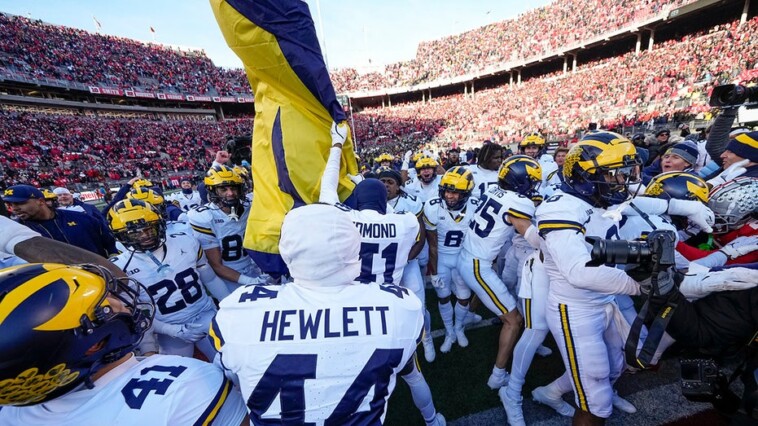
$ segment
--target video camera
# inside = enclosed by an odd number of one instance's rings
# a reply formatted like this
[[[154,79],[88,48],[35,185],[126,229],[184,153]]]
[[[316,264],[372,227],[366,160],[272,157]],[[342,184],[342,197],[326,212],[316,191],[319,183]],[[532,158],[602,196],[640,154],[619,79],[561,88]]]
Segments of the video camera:
[[[735,107],[744,104],[746,108],[751,109],[758,107],[758,87],[749,87],[738,85],[729,84],[714,87],[708,104],[713,107]]]

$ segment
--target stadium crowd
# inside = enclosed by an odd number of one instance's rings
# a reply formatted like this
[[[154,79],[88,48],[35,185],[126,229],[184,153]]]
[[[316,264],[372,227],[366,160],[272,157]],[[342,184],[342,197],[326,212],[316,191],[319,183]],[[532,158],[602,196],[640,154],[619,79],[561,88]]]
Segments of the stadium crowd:
[[[557,72],[547,76],[527,80],[521,83],[477,91],[474,96],[461,94],[435,98],[425,103],[417,102],[382,108],[369,108],[354,116],[359,140],[379,134],[375,129],[385,131],[382,135],[393,136],[394,129],[372,123],[390,124],[421,123],[414,129],[407,129],[408,133],[418,131],[440,136],[443,145],[449,145],[454,141],[459,145],[475,145],[486,139],[511,144],[534,128],[543,129],[555,139],[573,138],[577,131],[585,131],[588,122],[595,122],[607,128],[636,127],[651,132],[664,125],[671,125],[696,119],[707,120],[712,117],[706,102],[712,86],[741,80],[746,83],[758,80],[758,73],[748,73],[746,81],[742,76],[746,70],[755,70],[758,66],[758,18],[754,18],[741,25],[737,21],[715,27],[708,31],[659,44],[652,51],[630,52],[620,56],[581,65],[575,73]],[[445,123],[444,131],[427,125],[436,122]]]
[[[173,49],[156,44],[144,43],[129,39],[92,33],[68,27],[47,24],[40,21],[0,13],[0,67],[26,77],[61,80],[89,85],[126,89],[130,88],[156,92],[171,92],[187,94],[227,95],[250,94],[250,88],[243,71],[239,69],[228,70],[215,66],[203,51]]]
[[[375,72],[360,74],[354,69],[344,69],[336,72],[335,85],[338,92],[350,92],[416,84],[473,73],[506,63],[540,56],[593,39],[598,36],[631,26],[635,23],[692,2],[688,0],[627,1],[621,0],[605,1],[559,0],[542,7],[529,10],[515,18],[498,22],[458,34],[420,43],[414,59],[387,65],[382,73]],[[600,14],[595,12],[601,9],[608,12]]]
[[[124,118],[110,118],[38,114],[23,112],[3,112],[0,116],[0,167],[3,171],[1,186],[7,187],[18,182],[30,182],[45,186],[62,186],[80,183],[100,183],[127,180],[138,175],[161,180],[177,175],[200,175],[206,170],[212,159],[206,150],[229,136],[250,133],[251,123],[249,119],[215,122],[182,120],[170,121]]]
[[[649,132],[695,119],[709,120],[711,116],[705,102],[712,86],[740,79],[744,70],[754,70],[758,64],[758,17],[741,25],[737,22],[715,27],[707,32],[660,44],[652,51],[632,53],[583,65],[574,73],[557,73],[516,84],[478,91],[475,96],[459,94],[384,108],[369,108],[353,115],[356,139],[366,160],[387,150],[399,158],[408,146],[401,140],[423,140],[444,148],[452,146],[471,148],[486,139],[510,145],[533,128],[544,129],[553,140],[572,140],[593,121],[603,127],[627,131],[632,128]],[[4,186],[32,178],[55,184],[127,179],[139,172],[157,177],[186,171],[199,172],[206,166],[208,155],[200,148],[227,135],[248,133],[251,126],[247,119],[207,122],[108,119],[5,112],[0,142],[5,148],[0,156],[0,164],[5,169]],[[169,170],[158,160],[162,157],[177,159]],[[670,62],[671,57],[679,58],[678,62]],[[630,84],[645,81],[650,84]]]

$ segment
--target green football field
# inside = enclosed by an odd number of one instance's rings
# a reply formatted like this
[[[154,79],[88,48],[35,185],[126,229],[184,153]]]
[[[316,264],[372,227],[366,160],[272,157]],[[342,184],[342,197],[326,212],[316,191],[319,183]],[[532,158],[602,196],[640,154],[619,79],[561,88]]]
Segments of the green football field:
[[[427,363],[423,356],[423,348],[419,346],[418,355],[423,373],[431,389],[435,406],[446,418],[448,423],[460,426],[477,425],[506,425],[505,413],[496,391],[490,390],[486,383],[491,372],[496,354],[500,323],[492,323],[493,315],[483,307],[477,312],[485,318],[490,324],[467,330],[469,346],[461,349],[456,343],[448,354],[439,353],[439,346],[443,340],[442,336],[433,339],[438,353],[434,363]],[[709,404],[690,402],[683,398],[679,389],[679,366],[676,358],[665,357],[658,370],[623,374],[615,386],[619,394],[634,404],[639,411],[633,415],[615,411],[608,421],[608,425],[655,425],[671,423],[715,426],[722,424],[712,415],[708,416]],[[535,356],[526,379],[524,390],[524,415],[528,425],[564,425],[572,423],[570,419],[559,416],[549,408],[531,401],[530,390],[550,382],[563,373],[564,367],[552,336],[548,335],[545,345],[553,350],[553,354],[545,358]],[[389,400],[385,425],[423,426],[424,422],[418,410],[414,405],[407,386],[399,377],[394,392]],[[432,290],[427,290],[427,306],[431,314],[433,335],[439,335],[443,327],[438,313],[436,296]],[[573,403],[573,393],[564,398]]]
[[[487,387],[486,382],[491,372],[497,351],[497,345],[500,329],[500,323],[467,330],[466,334],[469,340],[469,347],[463,348],[454,343],[452,350],[446,354],[439,352],[439,347],[444,337],[438,337],[434,341],[437,352],[436,360],[432,363],[427,363],[423,355],[423,349],[419,346],[418,356],[421,363],[421,369],[431,389],[436,408],[448,419],[454,419],[502,406],[496,392]],[[407,385],[398,377],[396,388],[389,401],[386,425],[424,425],[423,419],[413,403]],[[524,390],[525,394],[534,388],[548,383],[563,373],[563,366],[552,338],[549,335],[545,345],[554,350],[555,354],[546,358],[536,356],[528,375]],[[435,291],[427,290],[427,306],[432,316],[432,330],[440,330],[444,328],[438,313]],[[495,317],[482,306],[477,312],[486,319]]]

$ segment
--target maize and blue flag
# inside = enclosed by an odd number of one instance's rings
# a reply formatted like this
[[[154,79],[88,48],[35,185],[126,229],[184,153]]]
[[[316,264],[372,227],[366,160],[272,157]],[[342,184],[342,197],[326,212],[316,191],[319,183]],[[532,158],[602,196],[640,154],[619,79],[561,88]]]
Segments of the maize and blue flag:
[[[306,2],[298,0],[209,0],[226,42],[242,61],[253,92],[255,113],[252,146],[254,191],[253,204],[247,227],[244,244],[264,272],[279,275],[287,270],[278,253],[280,231],[284,216],[290,209],[318,201],[321,180],[331,144],[330,129],[332,121],[339,123],[347,119],[337,99],[319,45],[312,18]],[[342,201],[348,197],[354,185],[345,175],[359,173],[350,137],[343,146],[339,192]]]

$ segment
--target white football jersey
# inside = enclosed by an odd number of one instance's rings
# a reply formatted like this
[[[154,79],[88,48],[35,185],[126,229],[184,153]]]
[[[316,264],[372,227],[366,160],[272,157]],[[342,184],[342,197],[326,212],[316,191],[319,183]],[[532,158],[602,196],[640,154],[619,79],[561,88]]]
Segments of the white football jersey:
[[[170,221],[166,222],[166,230],[167,234],[177,233],[184,232],[190,235],[193,235],[193,231],[191,227],[189,222],[185,221],[181,221]]]
[[[443,254],[457,255],[460,251],[469,225],[480,202],[478,198],[471,196],[462,210],[454,211],[449,210],[444,200],[440,198],[435,198],[426,202],[424,206],[424,221],[426,229],[437,232],[438,248],[438,253]]]
[[[585,241],[585,236],[598,237],[602,239],[619,239],[619,225],[611,219],[601,216],[607,211],[603,208],[595,207],[578,197],[559,191],[538,207],[536,214],[539,232],[543,237],[554,231],[573,231],[568,234],[556,234],[560,239],[552,237],[550,241],[545,240],[542,244],[555,244],[554,249],[543,250],[545,257],[544,265],[550,279],[550,296],[561,303],[588,305],[597,305],[610,303],[619,289],[627,285],[630,279],[620,279],[624,272],[614,268],[602,267],[583,268],[590,259],[591,245]],[[591,272],[593,276],[569,277],[573,281],[586,281],[587,285],[578,286],[571,284],[565,274],[575,270],[582,274]],[[589,287],[602,282],[603,291],[594,290]],[[562,256],[554,259],[550,254],[551,250]],[[582,268],[574,268],[572,264],[581,264]]]
[[[215,248],[220,248],[223,265],[243,274],[248,273],[255,269],[255,265],[244,249],[243,242],[248,217],[251,205],[245,205],[244,211],[237,220],[233,220],[216,205],[212,203],[207,204],[189,211],[189,221],[196,237],[204,250]]]
[[[534,216],[535,206],[531,199],[514,192],[504,190],[496,186],[490,186],[483,195],[469,225],[468,230],[463,241],[462,248],[475,258],[492,261],[498,256],[504,243],[513,237],[515,231],[512,225],[506,221],[507,215],[523,219],[530,219]]]
[[[419,238],[419,223],[417,217],[412,213],[408,212],[381,214],[373,210],[354,210],[340,204],[335,205],[348,212],[361,237],[361,247],[360,251],[361,263],[361,275],[355,279],[364,283],[380,283],[399,284],[412,247]]]
[[[483,194],[485,194],[487,190],[490,186],[497,186],[498,182],[498,170],[490,170],[482,168],[478,165],[473,165],[465,167],[472,173],[474,180],[474,187],[472,195],[477,198],[481,198]]]
[[[12,254],[14,249],[15,245],[24,241],[40,236],[41,235],[28,227],[12,220],[4,216],[0,215],[0,229],[3,229],[0,233],[0,252]]]
[[[167,234],[163,249],[155,250],[153,255],[163,266],[158,265],[147,253],[126,251],[110,259],[131,278],[135,279],[145,287],[155,303],[156,309],[155,318],[160,321],[173,324],[183,324],[203,311],[214,308],[213,301],[206,293],[196,268],[205,263],[204,253],[199,243],[191,233],[181,232]],[[141,298],[148,299],[147,294],[140,294]]]
[[[191,358],[168,355],[154,355],[139,361],[133,357],[96,380],[92,390],[83,385],[71,392],[45,403],[25,407],[5,406],[0,408],[0,426],[36,425],[46,424],[59,426],[120,425],[239,425],[246,414],[245,404],[239,393],[217,366]]]
[[[416,197],[408,194],[403,191],[400,191],[399,195],[393,199],[387,201],[388,205],[395,212],[410,212],[417,216],[421,214],[423,210],[423,202]]]
[[[182,210],[186,212],[190,211],[190,210],[200,206],[203,204],[200,196],[198,191],[194,191],[188,195],[180,191],[171,195],[171,201],[178,201]]]
[[[239,386],[248,406],[253,424],[279,423],[284,412],[291,424],[381,424],[384,418],[386,402],[394,387],[396,375],[411,359],[421,336],[423,323],[421,302],[413,293],[403,287],[376,284],[310,288],[290,283],[279,286],[243,286],[222,301],[209,335],[220,355],[217,359]]]
[[[439,196],[439,185],[443,176],[437,175],[431,183],[427,184],[423,183],[419,178],[403,187],[405,192],[418,198],[421,202],[425,202],[428,200]]]

